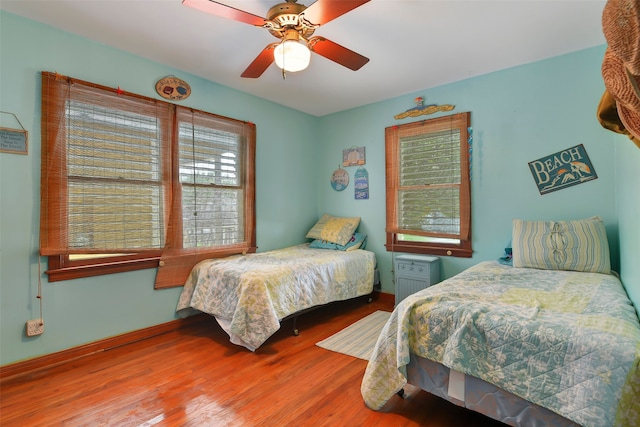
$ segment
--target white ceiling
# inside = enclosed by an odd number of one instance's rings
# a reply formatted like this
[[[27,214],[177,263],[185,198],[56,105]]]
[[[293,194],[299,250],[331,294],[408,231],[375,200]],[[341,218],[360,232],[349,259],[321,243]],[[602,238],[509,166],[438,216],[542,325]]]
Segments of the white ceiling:
[[[267,30],[207,14],[182,5],[180,0],[0,0],[0,9],[29,18],[274,102],[317,116],[321,116],[538,60],[606,43],[601,28],[601,13],[606,0],[508,0],[496,1],[474,0],[373,0],[319,28],[315,33],[368,57],[370,61],[358,71],[352,71],[314,53],[308,70],[288,74],[284,81],[279,69],[273,63],[258,80],[241,78],[240,74],[266,45],[276,40]],[[262,17],[279,0],[220,0],[220,2]],[[308,6],[314,0],[298,0]]]

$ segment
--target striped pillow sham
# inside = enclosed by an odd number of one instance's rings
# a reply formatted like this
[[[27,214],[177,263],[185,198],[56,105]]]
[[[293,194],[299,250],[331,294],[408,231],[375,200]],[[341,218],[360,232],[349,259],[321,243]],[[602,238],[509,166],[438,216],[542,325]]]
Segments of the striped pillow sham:
[[[561,221],[528,221],[517,219],[513,221],[512,239],[513,267],[536,268],[550,270],[567,270],[610,274],[610,255],[606,232],[602,219],[596,216],[589,219]]]

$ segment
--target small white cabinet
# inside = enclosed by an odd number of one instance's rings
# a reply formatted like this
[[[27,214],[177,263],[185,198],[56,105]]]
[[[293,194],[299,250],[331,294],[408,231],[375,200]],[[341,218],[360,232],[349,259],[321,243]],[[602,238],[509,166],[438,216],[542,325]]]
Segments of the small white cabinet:
[[[408,255],[396,256],[394,262],[395,292],[395,303],[396,305],[409,295],[433,285],[440,281],[440,257],[420,255]]]

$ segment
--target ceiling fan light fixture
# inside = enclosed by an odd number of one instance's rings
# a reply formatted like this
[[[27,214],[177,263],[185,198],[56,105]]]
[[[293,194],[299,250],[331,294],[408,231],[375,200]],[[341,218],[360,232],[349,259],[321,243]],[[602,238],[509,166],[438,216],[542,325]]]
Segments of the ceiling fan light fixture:
[[[297,2],[300,0],[283,0],[269,9],[266,18],[236,8],[216,0],[181,0],[184,5],[224,18],[266,29],[280,41],[267,45],[241,74],[242,78],[258,78],[275,62],[282,71],[283,80],[287,71],[294,72],[306,69],[310,61],[311,51],[316,54],[354,71],[358,70],[369,61],[369,59],[334,42],[323,37],[312,36],[318,28],[369,2],[371,0],[316,0],[308,7]]]
[[[274,52],[274,58],[276,65],[285,71],[290,72],[295,72],[303,70],[307,68],[310,62],[311,53],[306,43],[303,41],[294,40],[285,38],[282,42],[275,47]]]

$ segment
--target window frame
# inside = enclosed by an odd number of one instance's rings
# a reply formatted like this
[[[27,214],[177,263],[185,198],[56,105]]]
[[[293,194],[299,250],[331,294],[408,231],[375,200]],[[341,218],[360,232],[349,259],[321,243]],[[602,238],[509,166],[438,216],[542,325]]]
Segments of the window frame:
[[[165,224],[164,248],[150,248],[138,250],[120,250],[113,254],[108,251],[57,249],[47,250],[49,242],[59,240],[53,245],[66,246],[66,228],[55,230],[50,225],[45,229],[44,223],[51,224],[51,215],[48,211],[51,199],[58,198],[62,200],[68,197],[66,189],[54,180],[59,179],[66,183],[66,162],[57,166],[54,172],[49,164],[56,155],[54,139],[66,131],[65,126],[52,126],[48,121],[60,114],[64,106],[61,84],[76,84],[92,90],[113,92],[126,99],[146,102],[170,109],[169,123],[159,125],[165,129],[173,129],[167,132],[166,150],[161,150],[161,163],[166,170],[162,173],[161,181],[170,197],[162,197],[160,209],[165,211],[165,222],[173,221],[166,216],[181,209],[180,188],[179,168],[176,168],[179,142],[177,124],[180,111],[188,111],[213,118],[245,129],[245,136],[241,143],[242,158],[237,161],[242,162],[240,185],[245,191],[243,214],[244,239],[242,244],[207,247],[202,250],[183,250],[182,255],[189,258],[187,262],[194,264],[204,256],[212,258],[256,251],[255,190],[255,124],[249,122],[228,118],[155,99],[48,72],[42,71],[42,115],[41,218],[41,255],[48,257],[48,267],[46,271],[51,282],[160,267],[162,258],[169,246],[180,249],[181,245],[176,239],[177,227]],[[74,259],[69,256],[81,252],[87,254],[98,252],[106,256]],[[180,286],[179,282],[156,287]],[[63,216],[67,207],[60,207]]]
[[[472,247],[471,210],[470,135],[471,118],[469,112],[465,112],[422,121],[387,127],[385,133],[386,209],[386,250],[390,252],[400,252],[470,258],[473,253]],[[403,240],[398,239],[398,234],[419,235],[427,235],[428,233],[413,232],[409,230],[402,230],[398,224],[398,194],[400,186],[400,152],[400,140],[404,136],[424,130],[424,134],[456,128],[460,134],[460,217],[461,235],[458,243],[423,242]]]

